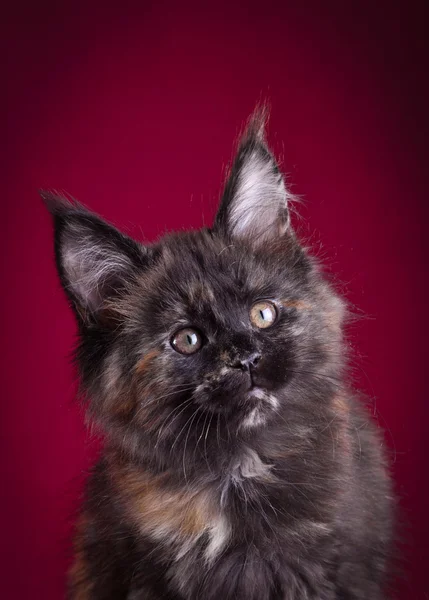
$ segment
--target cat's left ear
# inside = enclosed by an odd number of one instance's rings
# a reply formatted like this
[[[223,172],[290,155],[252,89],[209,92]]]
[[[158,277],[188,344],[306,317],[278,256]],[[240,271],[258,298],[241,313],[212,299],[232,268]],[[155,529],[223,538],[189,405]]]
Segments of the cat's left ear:
[[[252,118],[242,139],[230,173],[225,186],[214,225],[214,229],[235,238],[247,239],[256,244],[275,239],[285,234],[290,225],[288,203],[292,196],[287,190],[284,179],[273,156],[266,143],[264,127],[265,121],[265,111],[259,111]]]

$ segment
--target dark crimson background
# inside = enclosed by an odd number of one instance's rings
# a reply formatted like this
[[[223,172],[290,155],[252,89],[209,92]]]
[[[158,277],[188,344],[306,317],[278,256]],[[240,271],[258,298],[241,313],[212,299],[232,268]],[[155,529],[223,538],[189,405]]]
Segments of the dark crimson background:
[[[7,119],[1,184],[3,201],[1,306],[3,315],[1,431],[2,531],[0,592],[3,598],[56,600],[62,598],[71,522],[85,471],[97,446],[85,433],[80,414],[73,401],[75,387],[68,358],[74,334],[72,317],[58,284],[53,261],[51,223],[35,192],[40,186],[67,191],[127,231],[150,240],[169,229],[196,227],[211,221],[227,163],[240,128],[258,101],[269,98],[272,108],[269,136],[296,193],[304,197],[301,228],[341,281],[348,298],[365,316],[353,327],[352,338],[358,351],[356,375],[360,387],[374,398],[394,461],[393,468],[406,522],[405,581],[398,587],[401,600],[427,598],[428,486],[427,404],[425,391],[427,300],[427,168],[428,108],[425,16],[421,7],[410,2],[268,2],[209,8],[169,2],[118,3],[114,11],[101,2],[84,5],[33,3],[2,15],[2,113]]]

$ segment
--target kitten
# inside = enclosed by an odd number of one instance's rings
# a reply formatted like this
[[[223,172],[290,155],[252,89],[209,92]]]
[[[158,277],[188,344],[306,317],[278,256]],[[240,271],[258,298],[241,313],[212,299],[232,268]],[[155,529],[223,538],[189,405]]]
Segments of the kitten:
[[[347,383],[343,334],[344,304],[324,278],[316,262],[300,244],[290,224],[290,192],[265,141],[263,115],[258,112],[250,121],[233,164],[212,229],[170,235],[147,247],[134,241],[80,205],[48,193],[41,193],[54,219],[56,259],[60,278],[77,319],[79,338],[76,356],[89,415],[105,434],[104,451],[90,478],[75,542],[75,561],[70,573],[69,597],[73,599],[194,600],[376,600],[382,598],[390,550],[393,498],[380,435]]]

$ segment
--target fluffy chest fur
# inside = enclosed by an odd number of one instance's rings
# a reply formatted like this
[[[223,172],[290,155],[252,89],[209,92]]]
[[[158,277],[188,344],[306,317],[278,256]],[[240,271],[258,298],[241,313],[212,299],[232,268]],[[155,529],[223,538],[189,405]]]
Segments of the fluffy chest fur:
[[[208,477],[202,477],[201,481],[195,480],[183,485],[170,471],[155,475],[138,467],[134,467],[126,464],[111,466],[112,480],[118,495],[123,499],[128,517],[142,534],[161,544],[167,557],[178,561],[197,547],[207,565],[211,564],[230,542],[245,530],[245,519],[249,501],[262,491],[268,483],[274,485],[276,480],[271,471],[271,465],[264,463],[254,450],[244,449],[240,455],[234,458],[221,476],[213,480]],[[231,518],[231,502],[236,502],[238,497],[244,523],[237,523],[236,518]]]
[[[123,501],[127,517],[143,536],[147,536],[162,547],[165,562],[185,560],[188,555],[209,567],[227,548],[241,543],[251,537],[254,544],[281,552],[281,548],[290,531],[294,530],[294,535],[315,539],[330,532],[329,517],[321,509],[307,510],[305,518],[295,510],[293,497],[294,491],[302,508],[306,490],[275,475],[276,467],[260,458],[259,454],[251,448],[243,448],[237,456],[233,457],[218,478],[203,472],[199,477],[185,482],[174,473],[167,471],[156,475],[136,466],[114,462],[110,468],[115,492]],[[327,481],[326,487],[333,490]],[[310,505],[314,502],[308,499]]]

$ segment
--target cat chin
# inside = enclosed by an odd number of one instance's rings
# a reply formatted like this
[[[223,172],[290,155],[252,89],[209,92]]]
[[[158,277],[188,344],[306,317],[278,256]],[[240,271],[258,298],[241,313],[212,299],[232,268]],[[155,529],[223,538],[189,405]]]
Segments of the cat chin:
[[[239,427],[244,430],[254,429],[254,428],[265,425],[266,421],[266,417],[265,412],[261,407],[257,407],[252,409],[242,421]]]
[[[267,422],[268,415],[278,409],[280,404],[278,399],[275,395],[264,388],[257,386],[253,386],[245,392],[242,392],[237,398],[230,398],[226,395],[215,399],[211,398],[209,394],[200,394],[196,402],[207,410],[212,413],[225,415],[226,419],[231,419],[237,423],[240,429],[249,429],[263,425]]]
[[[254,387],[247,394],[249,400],[253,406],[241,422],[240,427],[242,430],[251,429],[265,425],[267,421],[267,413],[278,409],[279,405],[279,401],[274,395],[259,387]]]

